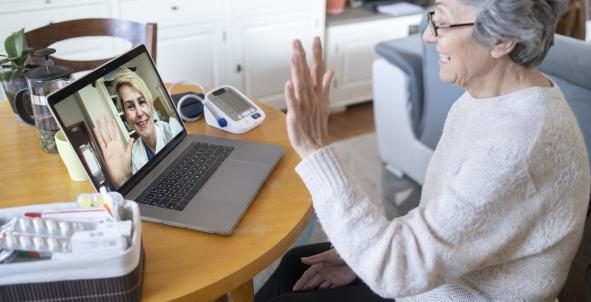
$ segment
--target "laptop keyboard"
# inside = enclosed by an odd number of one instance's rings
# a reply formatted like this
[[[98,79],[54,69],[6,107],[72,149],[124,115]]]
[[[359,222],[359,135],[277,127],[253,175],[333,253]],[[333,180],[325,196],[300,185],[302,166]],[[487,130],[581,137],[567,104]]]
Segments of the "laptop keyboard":
[[[151,186],[135,200],[139,203],[157,207],[182,211],[231,152],[235,148],[226,146],[216,145],[200,142],[193,142],[173,163]]]

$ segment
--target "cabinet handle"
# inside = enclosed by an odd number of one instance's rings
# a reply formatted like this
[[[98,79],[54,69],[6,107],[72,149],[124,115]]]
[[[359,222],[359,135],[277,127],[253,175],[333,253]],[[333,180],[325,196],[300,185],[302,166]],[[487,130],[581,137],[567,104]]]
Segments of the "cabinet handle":
[[[242,70],[241,64],[238,64],[236,68],[236,70],[239,74]]]
[[[171,10],[176,11],[180,8],[179,7],[175,5],[171,7]]]

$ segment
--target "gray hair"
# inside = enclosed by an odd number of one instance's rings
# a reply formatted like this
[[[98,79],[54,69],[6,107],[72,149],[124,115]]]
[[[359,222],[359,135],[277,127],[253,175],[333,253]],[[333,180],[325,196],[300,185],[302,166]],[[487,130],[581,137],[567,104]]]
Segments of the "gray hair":
[[[559,19],[567,9],[569,0],[460,0],[465,4],[474,8],[476,15],[476,22],[473,33],[474,40],[485,46],[492,47],[501,41],[509,39],[517,41],[514,49],[509,55],[513,61],[527,68],[534,68],[541,64],[549,49],[553,45],[555,28]]]

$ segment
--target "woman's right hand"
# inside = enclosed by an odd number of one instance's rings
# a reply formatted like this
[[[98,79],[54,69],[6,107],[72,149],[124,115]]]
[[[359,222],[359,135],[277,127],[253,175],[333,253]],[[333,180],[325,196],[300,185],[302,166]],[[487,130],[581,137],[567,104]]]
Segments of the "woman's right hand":
[[[350,267],[340,257],[334,248],[325,252],[315,255],[309,257],[305,257],[301,259],[304,264],[310,265],[310,268],[303,273],[303,274],[293,287],[293,291],[311,290],[318,289],[331,289],[347,285],[354,281],[357,277]]]
[[[294,149],[302,159],[328,144],[330,139],[328,133],[329,99],[330,84],[334,75],[333,71],[324,72],[324,62],[322,56],[323,52],[320,37],[315,37],[313,45],[313,54],[314,68],[310,70],[306,58],[306,54],[300,41],[296,39],[293,43],[293,54],[290,67],[291,73],[291,79],[286,82],[284,91],[285,91],[287,109],[286,122],[289,140]]]
[[[125,149],[118,134],[116,124],[114,120],[110,119],[105,116],[101,122],[101,118],[96,120],[96,124],[94,131],[97,137],[107,168],[110,177],[114,185],[118,188],[124,184],[131,175],[131,152],[134,139],[130,138]]]

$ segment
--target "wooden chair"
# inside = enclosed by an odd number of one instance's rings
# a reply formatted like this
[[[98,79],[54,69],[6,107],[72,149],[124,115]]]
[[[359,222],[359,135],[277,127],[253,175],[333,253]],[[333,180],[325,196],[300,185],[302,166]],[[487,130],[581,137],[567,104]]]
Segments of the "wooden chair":
[[[560,34],[573,37],[578,39],[585,40],[586,34],[586,27],[585,23],[587,18],[586,15],[586,7],[585,0],[570,0],[570,4],[568,9],[559,21],[557,25],[556,32]]]
[[[86,19],[72,20],[51,24],[25,33],[26,44],[34,49],[45,48],[56,42],[72,38],[98,36],[108,36],[121,38],[130,41],[133,47],[141,44],[145,44],[155,63],[156,60],[157,25],[154,23],[147,23],[147,24],[118,19],[95,19]],[[71,67],[74,72],[94,69],[113,58],[86,61],[64,60],[54,57],[50,57],[56,65],[65,65]]]

